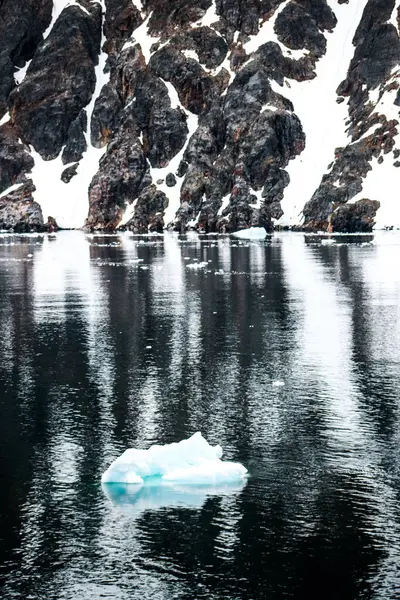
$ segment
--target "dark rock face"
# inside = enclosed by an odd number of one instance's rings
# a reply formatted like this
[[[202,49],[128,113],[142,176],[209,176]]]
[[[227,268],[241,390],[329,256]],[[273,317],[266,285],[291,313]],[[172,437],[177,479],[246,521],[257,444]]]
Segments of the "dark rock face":
[[[59,176],[65,185],[78,181],[90,164],[88,229],[116,230],[121,222],[133,232],[160,231],[166,227],[182,231],[196,223],[198,231],[231,231],[257,224],[271,231],[284,212],[291,162],[301,160],[308,140],[297,101],[299,85],[318,82],[318,68],[327,53],[329,36],[335,36],[339,19],[348,18],[337,6],[349,4],[347,0],[173,0],[144,0],[140,4],[129,0],[105,0],[103,14],[100,1],[80,0],[64,8],[49,30],[54,0],[0,0],[0,63],[3,71],[0,86],[0,118],[9,110],[11,119],[0,127],[0,191],[19,183],[24,185],[5,197],[19,214],[25,214],[31,228],[34,209],[18,212],[15,204],[22,196],[27,207],[36,197],[31,179],[33,164],[30,145],[48,162],[62,154]],[[365,231],[372,227],[379,205],[374,198],[347,204],[364,190],[365,178],[383,161],[390,161],[394,169],[400,162],[399,126],[400,82],[397,70],[400,64],[399,10],[395,16],[395,0],[367,0],[359,23],[349,24],[354,34],[354,52],[345,78],[332,101],[342,111],[348,103],[348,121],[342,124],[350,139],[340,148],[332,148],[331,166],[321,174],[318,188],[302,201],[305,230]],[[100,57],[108,76],[96,85],[96,70]],[[179,203],[173,205],[175,216],[171,223],[165,221],[166,208],[179,196]],[[15,71],[31,60],[24,78]],[[127,207],[131,217],[122,218]],[[102,156],[96,173],[97,157]]]
[[[335,16],[331,9],[327,4],[325,0],[291,0],[280,13],[277,18],[276,25],[276,30],[279,40],[283,42],[288,48],[295,50],[305,48],[316,57],[322,56],[326,50],[326,40],[322,32],[324,30],[332,30],[336,25],[337,21]]]
[[[381,204],[377,201],[373,201],[366,199],[357,201],[353,204],[348,204],[339,206],[332,216],[331,221],[331,228],[333,232],[362,233],[371,231],[375,222],[374,220],[378,209]]]
[[[95,75],[94,68],[98,61],[101,31],[101,10],[99,4],[91,4],[89,14],[75,5],[65,8],[54,25],[49,35],[36,52],[28,69],[27,74],[21,85],[12,92],[9,99],[11,107],[12,120],[20,131],[22,139],[33,146],[45,160],[54,159],[67,141],[71,125],[90,100],[95,87]]]
[[[26,147],[19,141],[18,133],[14,127],[8,123],[0,127],[0,193],[15,184],[21,183],[26,180],[25,173],[30,172],[34,164],[34,162]]]
[[[96,100],[91,119],[91,144],[97,148],[102,148],[110,141],[112,133],[118,120],[119,113],[122,107],[122,103],[119,95],[116,89],[110,83],[103,86],[99,96]]]
[[[10,93],[15,86],[14,73],[16,69],[24,67],[25,63],[33,57],[38,46],[42,40],[42,34],[50,24],[53,4],[52,0],[26,0],[19,2],[12,0],[2,0],[0,7],[1,12],[0,27],[0,68],[1,72],[0,87],[0,118],[7,111],[8,97]]]
[[[23,184],[17,189],[4,196],[0,197],[0,229],[9,231],[10,230],[23,233],[34,231],[42,231],[44,225],[42,212],[40,206],[33,200],[32,193],[35,189],[31,181],[26,182],[28,183]]]
[[[164,225],[163,214],[168,205],[168,200],[165,194],[157,189],[153,184],[144,190],[139,197],[135,209],[135,216],[127,223],[126,228],[138,234],[153,232],[162,232]]]
[[[113,140],[109,145],[107,153],[100,162],[99,170],[91,184],[89,192],[89,216],[87,222],[87,228],[114,230],[121,218],[126,204],[131,203],[138,195],[152,180],[146,181],[146,173],[148,168],[142,146],[138,138],[139,131],[132,117],[128,116],[121,124]]]
[[[72,162],[80,161],[87,149],[87,145],[85,135],[86,130],[87,132],[87,114],[83,109],[79,115],[71,124],[68,131],[67,141],[62,154],[62,160],[63,164],[68,164]]]
[[[77,173],[77,170],[79,163],[76,163],[68,167],[62,172],[61,179],[64,183],[68,184],[71,180]]]

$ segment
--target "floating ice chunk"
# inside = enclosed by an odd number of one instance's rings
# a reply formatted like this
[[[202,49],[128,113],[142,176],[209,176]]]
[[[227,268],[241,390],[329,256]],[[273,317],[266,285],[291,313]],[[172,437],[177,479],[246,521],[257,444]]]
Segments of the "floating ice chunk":
[[[208,266],[208,263],[204,261],[203,262],[195,263],[188,264],[186,265],[188,269],[197,270],[202,269]]]
[[[239,463],[228,462],[224,462],[220,460],[208,460],[197,466],[193,466],[174,469],[163,476],[163,480],[167,481],[185,483],[191,483],[194,481],[197,483],[212,483],[216,484],[220,482],[224,482],[243,479],[247,473],[247,469]]]
[[[191,437],[178,443],[174,443],[162,446],[157,444],[147,450],[129,449],[113,462],[102,476],[102,483],[143,484],[147,478],[157,477],[160,483],[165,482],[178,482],[188,484],[216,484],[245,479],[248,470],[239,463],[221,462],[222,450],[220,445],[212,446],[198,432]]]
[[[233,236],[240,239],[247,239],[260,240],[265,239],[266,235],[266,230],[262,227],[251,227],[246,229],[245,229],[232,233]]]

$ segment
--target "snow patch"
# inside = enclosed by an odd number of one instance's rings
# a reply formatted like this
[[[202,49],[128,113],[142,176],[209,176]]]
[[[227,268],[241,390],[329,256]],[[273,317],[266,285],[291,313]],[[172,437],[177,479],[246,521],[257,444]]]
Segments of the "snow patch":
[[[130,220],[133,217],[138,199],[137,199],[132,202],[132,203],[127,205],[124,213],[117,227],[117,229],[121,227],[124,227]]]
[[[332,161],[335,147],[348,145],[348,139],[345,129],[345,122],[348,117],[347,103],[336,104],[336,90],[340,82],[346,78],[348,68],[354,53],[354,47],[352,41],[368,0],[355,0],[354,2],[334,6],[338,22],[333,32],[327,34],[327,52],[318,62],[316,68],[317,77],[313,80],[301,82],[291,81],[290,87],[283,90],[276,82],[271,81],[272,88],[290,99],[301,122],[306,136],[306,147],[302,154],[290,162],[286,169],[290,177],[290,182],[284,193],[282,204],[284,214],[278,222],[281,225],[289,226],[299,224],[299,216],[305,204],[311,197],[320,184],[321,176],[326,170],[326,165]],[[325,118],[328,113],[329,119]]]
[[[0,122],[0,126],[4,125],[6,123],[10,120],[10,115],[8,111],[1,119]]]
[[[153,181],[155,183],[159,180],[163,180],[163,184],[157,184],[157,188],[165,193],[169,202],[164,214],[164,226],[166,227],[174,221],[176,213],[180,206],[180,193],[184,178],[177,178],[177,184],[173,187],[168,187],[165,182],[166,176],[170,173],[176,174],[180,163],[183,157],[191,137],[196,131],[198,124],[198,116],[193,114],[188,111],[179,103],[180,108],[184,111],[187,116],[188,135],[185,145],[177,155],[173,157],[167,166],[162,168],[154,168],[150,166],[150,170]]]
[[[291,0],[285,0],[276,10],[270,19],[262,24],[257,34],[250,36],[250,39],[243,47],[248,55],[256,51],[262,45],[268,42],[272,41],[279,46],[284,56],[294,59],[299,59],[309,54],[308,50],[293,50],[289,49],[280,42],[277,37],[274,30],[276,20],[278,16]]]
[[[222,216],[223,211],[228,207],[230,198],[230,193],[228,194],[222,198],[222,202],[221,206],[218,211],[218,216]]]
[[[217,14],[215,1],[213,0],[212,4],[207,10],[204,16],[198,21],[192,24],[192,28],[203,27],[211,27],[211,25],[219,20],[219,16]],[[216,33],[220,35],[219,32]]]
[[[160,38],[151,36],[148,31],[148,24],[151,17],[153,13],[151,12],[143,23],[133,32],[131,37],[124,45],[122,49],[123,50],[139,43],[147,64],[149,63],[151,56],[151,49],[152,45],[158,42]]]
[[[67,185],[61,179],[61,174],[69,166],[62,163],[61,154],[54,160],[46,161],[32,148],[31,154],[35,162],[32,172],[32,177],[36,190],[33,195],[36,202],[38,202],[42,209],[44,220],[51,216],[56,219],[58,225],[63,228],[79,228],[84,225],[88,212],[88,191],[91,181],[98,170],[100,158],[105,154],[106,148],[98,149],[93,147],[90,142],[91,132],[91,117],[95,102],[103,87],[109,80],[109,74],[103,73],[107,58],[107,53],[101,52],[98,65],[95,67],[96,85],[94,93],[90,102],[85,108],[88,116],[88,131],[85,135],[88,149],[79,163],[76,174]],[[59,10],[61,4],[56,2],[55,7]],[[105,39],[103,34],[101,46],[103,46]]]
[[[163,81],[166,86],[168,90],[169,95],[172,109],[181,108],[182,108],[182,106],[179,99],[179,96],[174,86],[169,82],[167,82],[163,80]]]
[[[366,198],[373,200],[379,200],[381,205],[377,212],[376,223],[374,229],[382,229],[389,227],[400,228],[400,204],[398,194],[398,184],[400,176],[400,169],[393,166],[394,159],[392,153],[383,156],[384,160],[380,165],[375,157],[371,163],[372,169],[368,173],[363,182],[363,190],[353,198],[349,203],[353,203],[361,199]]]
[[[389,20],[389,23],[393,25],[396,29],[398,32],[398,24],[397,20],[398,12],[400,5],[400,4],[399,0],[395,3],[395,6],[392,12],[391,16]]]
[[[1,191],[0,198],[4,197],[14,191],[17,190],[25,184],[22,183],[18,183],[20,184],[14,184],[2,192]]]

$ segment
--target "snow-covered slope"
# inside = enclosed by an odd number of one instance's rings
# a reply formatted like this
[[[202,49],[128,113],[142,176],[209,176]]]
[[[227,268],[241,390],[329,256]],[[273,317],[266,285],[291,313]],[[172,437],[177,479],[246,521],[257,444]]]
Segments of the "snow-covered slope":
[[[232,231],[251,226],[291,226],[314,230],[361,231],[376,227],[400,226],[400,204],[397,198],[400,150],[398,128],[400,104],[400,0],[251,0],[245,3],[230,0],[40,0],[29,4],[16,0],[0,7],[0,60],[4,76],[0,88],[0,227],[26,229],[45,227],[47,216],[55,218],[59,226],[112,230],[123,227],[140,233],[170,227],[180,230]]]

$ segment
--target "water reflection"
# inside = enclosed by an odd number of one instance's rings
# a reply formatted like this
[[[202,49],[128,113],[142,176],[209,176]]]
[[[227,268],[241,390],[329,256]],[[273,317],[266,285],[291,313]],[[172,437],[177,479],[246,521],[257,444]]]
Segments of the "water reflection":
[[[147,481],[142,485],[115,484],[117,483],[102,484],[102,489],[105,494],[114,505],[128,509],[129,514],[136,517],[146,511],[155,511],[166,508],[177,508],[181,507],[193,509],[200,509],[208,498],[215,496],[220,497],[238,495],[244,488],[247,482],[238,482],[215,485],[186,485],[160,481],[158,477]]]
[[[395,233],[377,234],[373,239],[327,243],[294,234],[275,235],[264,242],[244,242],[221,236],[88,236],[80,232],[67,232],[52,236],[4,236],[0,238],[0,354],[0,465],[4,494],[0,495],[0,576],[6,598],[183,598],[187,599],[370,598],[385,600],[396,597],[400,584],[398,565],[400,554],[400,414],[400,270],[400,236]],[[224,448],[226,458],[244,463],[252,474],[245,488],[235,490],[141,489],[134,498],[129,490],[110,490],[111,503],[98,484],[105,467],[128,446],[142,447],[184,439],[197,430]]]

